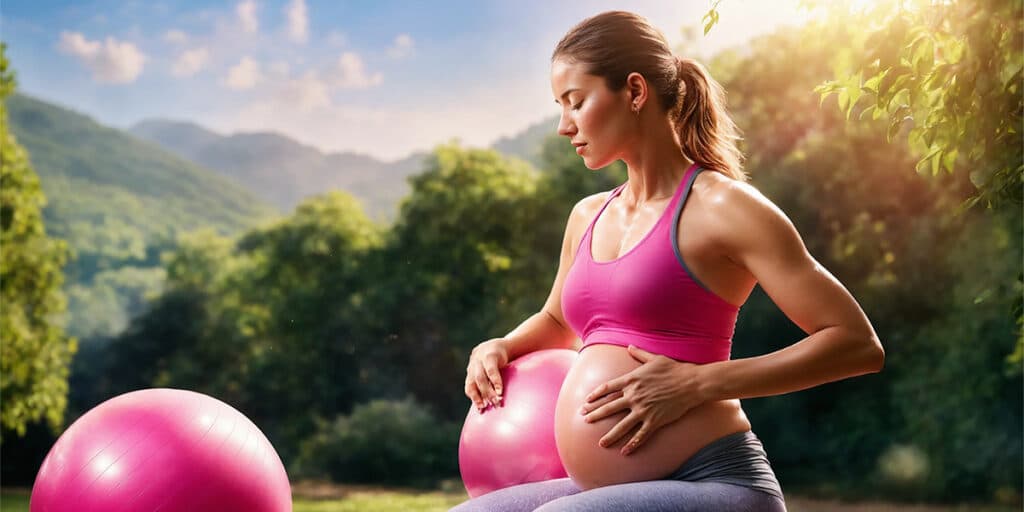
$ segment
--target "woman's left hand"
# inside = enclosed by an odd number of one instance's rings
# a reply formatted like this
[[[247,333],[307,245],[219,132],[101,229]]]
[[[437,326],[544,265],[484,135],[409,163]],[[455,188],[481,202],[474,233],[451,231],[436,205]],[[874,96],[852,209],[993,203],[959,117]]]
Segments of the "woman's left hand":
[[[630,345],[628,349],[630,355],[643,364],[634,370],[599,386],[588,395],[581,411],[587,422],[592,422],[624,410],[629,410],[629,414],[620,420],[599,442],[600,446],[607,447],[612,445],[638,425],[639,429],[621,451],[621,455],[628,455],[646,441],[654,431],[680,418],[688,411],[706,401],[707,397],[701,397],[698,372],[699,365],[676,361],[665,356],[654,354]]]

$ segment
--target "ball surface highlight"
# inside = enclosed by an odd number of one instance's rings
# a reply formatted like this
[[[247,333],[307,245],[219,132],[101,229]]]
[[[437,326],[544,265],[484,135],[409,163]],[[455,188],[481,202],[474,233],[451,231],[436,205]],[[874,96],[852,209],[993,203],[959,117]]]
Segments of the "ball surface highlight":
[[[203,394],[179,389],[158,388],[134,391],[111,398],[85,413],[60,436],[41,465],[30,498],[30,512],[117,512],[140,511],[180,512],[288,512],[292,510],[290,485],[282,462],[271,444],[259,428],[240,412],[224,402]]]
[[[459,463],[462,479],[470,497],[476,497],[495,490],[519,484],[566,477],[566,472],[558,454],[554,433],[555,408],[561,386],[577,355],[576,351],[565,349],[549,349],[532,352],[510,362],[501,372],[504,391],[502,407],[490,407],[481,413],[471,405],[462,430],[459,447]]]

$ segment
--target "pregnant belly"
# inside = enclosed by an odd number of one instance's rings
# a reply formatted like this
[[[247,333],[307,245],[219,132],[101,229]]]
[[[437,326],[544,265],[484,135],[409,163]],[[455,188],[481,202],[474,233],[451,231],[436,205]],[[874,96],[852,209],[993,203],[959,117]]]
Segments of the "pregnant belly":
[[[737,400],[710,401],[689,411],[676,421],[658,429],[637,449],[628,456],[622,456],[619,451],[638,429],[634,429],[610,446],[603,448],[598,445],[600,439],[628,414],[626,410],[592,423],[586,423],[579,411],[589,393],[599,385],[631,371],[642,364],[631,357],[624,346],[596,344],[583,349],[567,375],[558,398],[555,414],[555,432],[558,451],[567,472],[576,484],[584,489],[629,482],[660,479],[668,476],[704,445],[728,434],[750,430],[750,425]]]

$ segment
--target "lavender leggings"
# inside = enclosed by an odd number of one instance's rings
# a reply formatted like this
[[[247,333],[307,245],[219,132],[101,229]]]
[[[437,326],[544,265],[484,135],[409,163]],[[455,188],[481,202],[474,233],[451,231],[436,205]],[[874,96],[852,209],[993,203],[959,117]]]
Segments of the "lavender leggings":
[[[665,479],[606,486],[583,491],[568,478],[523,484],[498,490],[467,501],[453,508],[450,512],[565,512],[569,511],[592,512],[693,512],[720,511],[743,512],[785,512],[786,508],[781,489],[771,469],[761,443],[751,431],[724,436],[703,448]]]

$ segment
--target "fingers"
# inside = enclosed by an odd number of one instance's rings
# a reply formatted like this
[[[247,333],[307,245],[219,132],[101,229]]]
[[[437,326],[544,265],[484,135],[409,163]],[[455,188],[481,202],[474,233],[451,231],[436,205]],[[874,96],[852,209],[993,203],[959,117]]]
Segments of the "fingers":
[[[494,393],[495,405],[498,405],[497,401],[500,401],[503,389],[503,385],[498,363],[499,359],[496,354],[490,354],[485,360],[485,364],[484,366],[487,376],[490,381]]]
[[[593,401],[585,402],[581,407],[581,413],[586,414],[624,395],[623,391],[618,391],[606,394]]]
[[[625,446],[624,446],[620,452],[624,456],[628,455],[633,452],[645,441],[650,430],[649,427],[650,423],[642,423],[641,427]]]
[[[606,382],[596,388],[586,397],[586,401],[589,402],[593,401],[609,393],[621,390],[627,383],[627,378],[629,374]]]
[[[501,402],[502,383],[500,371],[497,363],[498,357],[485,357],[483,362],[473,361],[467,371],[467,378],[465,386],[465,391],[467,395],[481,412],[490,406],[498,406]]]
[[[636,359],[641,362],[645,362],[649,361],[655,357],[655,354],[651,353],[633,345],[629,345],[627,349],[630,355]]]
[[[465,393],[471,400],[476,408],[481,412],[484,408],[482,398],[475,381],[470,375],[467,375],[467,379],[465,385]]]
[[[584,420],[589,423],[599,420],[628,408],[630,408],[630,403],[621,392],[617,392],[607,395],[601,400],[592,404],[584,404],[584,411],[588,411],[592,408],[597,407],[590,412],[586,412]]]
[[[618,422],[605,436],[600,439],[599,446],[603,447],[607,447],[611,446],[617,442],[633,428],[641,422],[641,415],[634,411],[630,411],[632,412]]]
[[[481,409],[491,405],[491,399],[494,393],[493,388],[484,369],[482,364],[478,364],[474,372],[475,383],[481,395]]]

